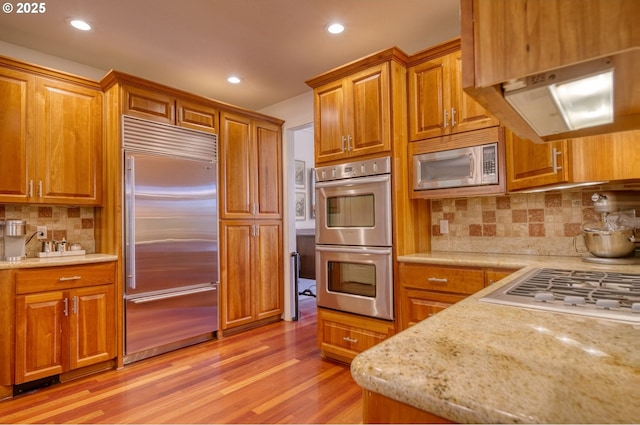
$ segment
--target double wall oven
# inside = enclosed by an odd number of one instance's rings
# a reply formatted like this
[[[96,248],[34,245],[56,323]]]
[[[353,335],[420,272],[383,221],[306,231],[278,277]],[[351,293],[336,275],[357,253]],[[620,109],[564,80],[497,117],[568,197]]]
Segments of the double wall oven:
[[[391,196],[391,164],[390,157],[379,158],[316,168],[316,268],[317,302],[318,306],[382,319],[393,320],[393,290]]]

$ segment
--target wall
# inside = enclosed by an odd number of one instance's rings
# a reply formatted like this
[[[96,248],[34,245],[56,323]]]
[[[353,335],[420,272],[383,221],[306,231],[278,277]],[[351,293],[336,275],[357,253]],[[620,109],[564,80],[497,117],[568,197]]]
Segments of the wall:
[[[305,169],[304,174],[304,187],[301,188],[296,185],[295,189],[296,199],[296,211],[298,211],[298,200],[300,195],[304,195],[304,218],[300,219],[296,213],[295,229],[315,229],[315,219],[313,213],[313,196],[314,192],[311,175],[314,169],[314,138],[313,125],[294,132],[294,154],[295,160],[304,162]]]
[[[630,185],[604,185],[580,189],[499,196],[432,200],[431,237],[432,251],[476,252],[518,254],[581,256],[574,247],[574,239],[581,234],[581,226],[584,222],[600,220],[600,215],[594,211],[591,199],[593,193],[603,190],[618,190],[629,189],[640,190],[640,184]],[[449,233],[444,235],[441,231],[440,220],[448,220]],[[585,249],[582,240],[578,239],[578,249]]]
[[[94,222],[94,207],[87,207],[47,206],[0,204],[0,220],[11,219],[21,219],[27,221],[27,239],[36,231],[36,225],[47,225],[47,239],[59,241],[64,239],[70,243],[80,243],[82,248],[88,253],[95,253]],[[26,257],[36,257],[42,246],[35,236],[26,248]]]

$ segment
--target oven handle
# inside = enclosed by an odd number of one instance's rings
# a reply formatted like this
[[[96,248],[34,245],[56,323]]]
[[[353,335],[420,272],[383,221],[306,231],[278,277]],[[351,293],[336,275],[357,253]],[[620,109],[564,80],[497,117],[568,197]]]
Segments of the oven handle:
[[[382,182],[386,182],[390,181],[390,174],[383,174],[379,175],[353,178],[336,180],[321,182],[316,182],[316,188],[320,188],[341,186],[345,186],[357,184],[376,183]]]
[[[392,251],[391,248],[382,248],[362,247],[330,246],[316,245],[316,251],[331,252],[347,253],[362,254],[369,254],[390,255]]]

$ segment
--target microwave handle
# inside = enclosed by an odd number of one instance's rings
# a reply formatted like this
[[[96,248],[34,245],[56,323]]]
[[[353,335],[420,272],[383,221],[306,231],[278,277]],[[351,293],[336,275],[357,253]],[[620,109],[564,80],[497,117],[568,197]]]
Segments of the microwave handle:
[[[470,169],[470,173],[469,177],[472,178],[474,178],[475,174],[475,159],[473,153],[471,153],[470,155],[469,153]]]

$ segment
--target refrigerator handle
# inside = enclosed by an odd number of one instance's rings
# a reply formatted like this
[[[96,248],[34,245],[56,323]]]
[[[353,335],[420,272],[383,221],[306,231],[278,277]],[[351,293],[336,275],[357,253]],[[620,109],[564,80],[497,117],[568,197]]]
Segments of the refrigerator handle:
[[[127,160],[127,164],[128,182],[126,190],[126,202],[128,226],[127,225],[128,230],[126,236],[127,251],[126,272],[126,276],[127,284],[130,289],[136,289],[136,282],[135,278],[136,274],[135,251],[135,164],[134,157],[130,156]]]

